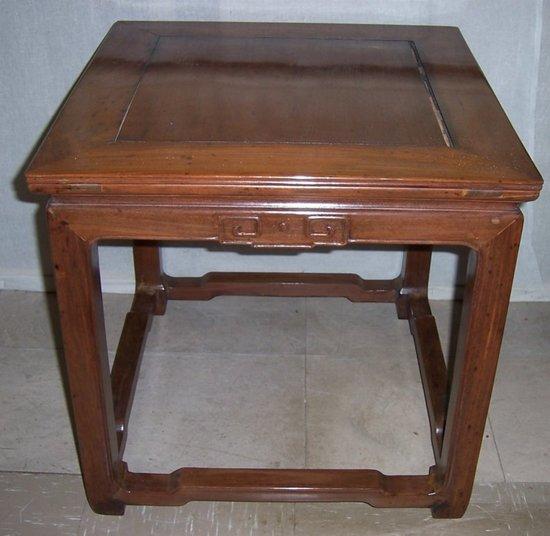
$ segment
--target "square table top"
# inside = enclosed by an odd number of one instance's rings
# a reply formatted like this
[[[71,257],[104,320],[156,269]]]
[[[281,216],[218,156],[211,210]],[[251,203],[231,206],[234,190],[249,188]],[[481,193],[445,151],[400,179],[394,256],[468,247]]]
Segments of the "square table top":
[[[365,191],[382,198],[407,197],[411,192],[431,198],[522,201],[536,198],[543,182],[457,28],[445,27],[242,23],[118,22],[113,26],[71,91],[26,173],[30,190],[47,194],[215,195],[304,195],[318,191]]]

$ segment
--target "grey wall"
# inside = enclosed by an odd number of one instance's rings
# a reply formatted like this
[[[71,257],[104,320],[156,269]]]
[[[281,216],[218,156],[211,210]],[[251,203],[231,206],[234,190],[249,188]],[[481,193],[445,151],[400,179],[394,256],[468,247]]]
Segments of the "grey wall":
[[[550,0],[410,0],[344,1],[283,0],[268,2],[256,0],[181,1],[173,0],[72,0],[0,0],[0,288],[39,289],[49,284],[49,263],[43,252],[46,239],[35,199],[26,194],[20,175],[25,162],[54,112],[112,22],[121,19],[203,20],[387,23],[455,25],[460,28],[524,143],[545,176],[550,177],[550,156],[546,150],[550,132],[550,56],[543,54],[550,46]],[[267,268],[283,271],[337,271],[354,272],[373,278],[394,276],[400,265],[400,252],[374,250],[319,252],[267,256],[256,254],[241,254],[229,251],[206,252],[203,248],[170,249],[164,253],[168,269],[177,274],[199,275],[210,270],[261,270]],[[550,188],[546,188],[540,200],[525,207],[526,224],[513,295],[515,299],[550,299]],[[101,247],[104,289],[118,291],[131,289],[131,259],[129,247]],[[438,252],[435,257],[431,291],[433,297],[447,297],[455,279],[457,259],[453,252]]]

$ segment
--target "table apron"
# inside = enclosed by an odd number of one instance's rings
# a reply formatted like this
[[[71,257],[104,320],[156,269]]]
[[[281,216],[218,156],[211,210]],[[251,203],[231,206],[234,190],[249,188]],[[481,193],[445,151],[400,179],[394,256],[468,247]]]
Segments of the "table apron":
[[[134,205],[74,204],[50,202],[48,206],[49,217],[60,220],[82,239],[91,242],[109,239],[184,241],[212,241],[227,245],[240,245],[258,248],[310,248],[322,246],[339,247],[354,244],[419,244],[464,245],[476,250],[523,216],[519,209],[476,211],[423,208],[418,209],[395,207],[368,208],[363,210],[345,210],[241,209],[230,207],[203,208],[168,205]]]

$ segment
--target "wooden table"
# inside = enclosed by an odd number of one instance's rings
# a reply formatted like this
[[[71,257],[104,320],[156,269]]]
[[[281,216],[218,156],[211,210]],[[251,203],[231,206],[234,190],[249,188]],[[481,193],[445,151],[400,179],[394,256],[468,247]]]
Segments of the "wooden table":
[[[90,506],[98,513],[123,515],[125,504],[180,505],[193,500],[269,501],[362,501],[378,507],[430,507],[435,517],[460,517],[469,501],[497,363],[522,226],[519,203],[536,199],[542,182],[457,28],[396,26],[123,22],[114,25],[70,94],[26,173],[30,191],[49,195],[48,216],[68,379],[83,478]],[[395,302],[398,316],[409,322],[417,352],[430,423],[435,462],[423,475],[388,476],[372,469],[350,470],[183,468],[169,474],[131,473],[123,460],[128,420],[146,336],[153,315],[163,315],[168,299],[201,300],[227,294],[275,296],[344,296],[353,301]],[[399,244],[407,247],[402,274],[393,280],[368,281],[354,275],[216,273],[200,278],[170,278],[162,272],[158,241],[206,241],[257,248],[344,247],[351,244]],[[427,296],[431,245],[467,246],[470,252],[459,343],[453,369],[448,373]],[[98,241],[133,240],[136,278],[135,300],[126,320],[112,371],[108,366],[97,254]]]

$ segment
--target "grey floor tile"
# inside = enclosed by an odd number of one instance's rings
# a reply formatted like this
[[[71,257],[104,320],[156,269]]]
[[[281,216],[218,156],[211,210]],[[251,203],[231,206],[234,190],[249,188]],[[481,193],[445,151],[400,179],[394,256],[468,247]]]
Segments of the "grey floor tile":
[[[532,357],[522,359],[503,356],[500,364],[491,405],[490,416],[499,452],[507,479],[511,481],[550,481],[550,393],[547,388],[550,383],[550,360],[548,356]]]
[[[288,298],[236,297],[220,297],[207,301],[169,301],[165,315],[155,317],[147,341],[147,350],[154,352],[273,354],[303,354],[305,350],[305,303],[303,299]],[[116,350],[125,316],[131,306],[132,296],[121,294],[104,294],[103,299],[105,316],[107,343],[110,350]]]
[[[515,302],[510,304],[491,404],[490,415],[493,436],[506,478],[511,481],[529,481],[542,482],[550,480],[550,420],[548,413],[550,406],[550,316],[550,303],[542,302],[519,303]],[[453,304],[449,302],[432,302],[432,308],[437,318],[442,340],[448,342],[450,338],[450,328],[453,318],[451,313]],[[496,465],[483,450],[477,475],[484,481],[491,481],[492,470],[487,476],[485,469]],[[492,435],[489,429],[486,434]]]
[[[382,358],[399,354],[404,354],[415,360],[414,344],[409,328],[408,322],[397,318],[395,305],[384,303],[353,303],[347,300],[338,298],[309,298],[307,302],[307,352],[311,355],[319,355],[357,357],[367,357],[371,355],[378,355]],[[431,301],[431,307],[436,320],[443,350],[446,357],[455,352],[457,329],[452,329],[460,324],[461,303],[449,301]]]
[[[402,352],[414,356],[412,342],[407,322],[398,320],[395,311],[395,305],[384,303],[354,303],[342,298],[307,298],[307,355],[319,355],[357,357],[366,357],[372,354],[387,356]]]
[[[490,416],[497,445],[506,477],[511,481],[528,481],[539,482],[550,481],[550,329],[550,303],[512,303],[510,307],[491,404]]]
[[[501,351],[501,359],[508,355],[517,359],[522,358],[549,356],[550,340],[550,331],[547,327],[550,323],[550,302],[512,302],[509,307]],[[451,334],[452,327],[458,328],[460,321],[461,306],[460,302],[442,301],[432,301],[431,306],[433,313],[437,320],[442,346],[446,353],[453,338]]]
[[[503,483],[497,486],[479,486],[475,488],[469,508],[463,518],[450,520],[433,520],[428,509],[375,509],[363,504],[347,503],[325,505],[307,504],[295,505],[295,536],[332,536],[336,535],[355,536],[373,536],[377,535],[392,536],[445,536],[449,535],[464,536],[487,534],[502,534],[540,536],[548,534],[550,526],[550,508],[547,485],[517,484],[515,492],[511,493]]]
[[[209,301],[174,301],[169,303],[167,313],[155,318],[148,340],[148,350],[162,352],[174,352],[278,354],[303,354],[305,350],[305,299],[295,298],[220,297]],[[0,291],[0,346],[24,348],[52,348],[61,346],[57,308],[54,294],[36,292]],[[116,350],[125,316],[131,305],[132,296],[124,294],[103,294],[107,343],[110,350]]]
[[[501,483],[505,481],[505,477],[501,463],[497,446],[490,419],[488,419],[486,425],[481,449],[476,472],[475,483],[480,484]]]
[[[127,507],[124,517],[101,516],[92,512],[85,502],[80,477],[72,475],[0,473],[0,536],[66,536],[133,535],[138,536],[213,535],[282,535],[332,536],[337,535],[459,535],[464,536],[490,533],[523,534],[535,536],[547,534],[550,526],[550,483],[517,483],[474,487],[470,506],[462,520],[434,520],[427,509],[375,509],[363,504],[305,504],[196,502],[180,507]]]
[[[108,349],[113,352],[116,351],[126,315],[132,305],[133,296],[126,294],[103,294],[103,305],[105,321],[105,329]]]
[[[426,410],[416,362],[404,356],[390,356],[370,355],[366,358],[328,357],[307,357],[307,464],[311,467],[344,468],[375,468],[387,474],[427,474],[429,466],[434,464],[431,448]]]
[[[209,301],[170,301],[165,316],[155,317],[152,329],[148,339],[148,347],[151,351],[168,352],[233,353],[268,354],[303,354],[305,350],[305,299],[296,298],[219,297]]]
[[[78,531],[85,500],[80,476],[71,475],[8,473],[0,473],[0,536],[75,536]]]
[[[307,299],[307,338],[307,464],[312,467],[376,468],[387,474],[427,473],[428,467],[434,463],[430,442],[428,422],[413,341],[409,331],[408,323],[397,319],[394,304],[353,303],[342,299]]]
[[[304,463],[304,361],[302,357],[233,355],[146,354],[129,426],[129,438],[125,457],[132,470],[169,471],[184,465],[255,467],[302,467]]]
[[[508,481],[527,480],[538,482],[550,481],[550,436],[548,412],[550,408],[550,395],[543,400],[534,401],[518,400],[513,403],[505,401],[497,401],[493,403],[491,411],[491,418],[495,432],[495,436],[505,475]],[[541,403],[546,409],[545,413],[538,408]],[[536,408],[536,413],[529,413],[532,408]]]
[[[509,307],[501,354],[518,358],[538,357],[545,356],[550,359],[550,302],[512,302]]]
[[[425,473],[433,462],[429,434],[427,414],[413,341],[407,323],[397,319],[394,304],[358,304],[338,299],[308,299],[307,337],[308,345],[307,370],[307,399],[308,465],[319,467],[372,467],[390,474],[401,473]],[[486,430],[477,472],[477,482],[501,482],[504,477],[490,426]],[[456,314],[453,302],[434,302],[433,307],[441,334],[443,349],[452,348],[452,327]]]
[[[194,502],[178,508],[140,507],[127,507],[124,517],[97,516],[87,507],[84,512],[80,529],[79,536],[125,536],[130,534],[134,536],[262,536],[291,536],[293,532],[293,505],[273,503],[238,503]]]
[[[0,294],[0,346],[18,348],[54,348],[62,346],[59,324],[57,306],[54,293],[11,291],[2,290]],[[116,347],[125,316],[131,304],[132,296],[123,294],[105,294],[103,298],[105,314],[105,321],[108,345],[112,349],[116,349]]]
[[[456,342],[458,334],[458,329],[460,325],[461,306],[461,302],[446,301],[438,300],[431,300],[430,303],[432,313],[436,319],[437,326],[442,348],[447,362],[449,361],[449,356],[455,354],[456,350]]]
[[[0,406],[2,410],[0,421],[0,470],[54,472],[78,472],[78,463],[68,410],[65,397],[57,353],[56,349],[36,349],[0,348]]]
[[[53,348],[61,345],[61,341],[57,318],[57,313],[54,293],[14,291],[2,290],[0,294],[0,346],[5,347],[36,348]]]
[[[145,359],[138,388],[145,403],[134,406],[133,422],[144,420],[145,426],[133,425],[137,440],[130,444],[138,445],[141,440],[151,443],[153,434],[160,434],[164,441],[141,449],[137,460],[145,470],[171,463],[173,469],[181,463],[234,466],[281,465],[300,466],[297,444],[290,444],[291,457],[286,457],[284,444],[285,431],[274,428],[279,444],[278,450],[266,449],[270,437],[252,424],[262,418],[247,385],[238,385],[233,392],[223,379],[227,372],[223,367],[215,371],[205,369],[206,363],[197,364],[204,354],[159,357],[151,354]],[[389,361],[383,346],[372,345],[364,349],[365,357],[357,358],[365,363],[359,375],[354,371],[358,363],[347,358],[329,366],[339,369],[340,383],[328,390],[340,401],[334,406],[331,419],[326,419],[326,410],[334,401],[319,395],[315,382],[327,382],[326,375],[314,376],[309,402],[311,409],[309,432],[312,436],[310,462],[320,466],[327,464],[364,466],[377,460],[377,449],[386,449],[392,441],[407,443],[408,438],[398,423],[403,419],[413,435],[412,444],[418,446],[418,456],[407,454],[405,464],[423,463],[426,452],[420,453],[421,433],[429,455],[429,444],[426,440],[427,420],[411,338],[407,329]],[[10,407],[9,418],[4,422],[3,449],[0,453],[0,469],[77,472],[78,466],[56,355],[52,350],[7,350],[2,364],[7,386],[2,392],[6,406]],[[500,481],[499,464],[490,436],[485,440],[478,471],[479,481]],[[231,425],[218,422],[229,417],[224,414],[216,415],[216,404],[225,404],[227,411],[243,403],[237,398],[248,395],[250,416],[240,421],[237,433],[223,431]],[[247,363],[259,379],[272,373],[270,368],[263,374],[264,363],[272,364],[281,375],[289,358],[295,368],[301,360],[298,356],[284,358],[263,356],[260,361]],[[129,304],[128,296],[106,295],[105,304],[108,319],[123,318]],[[284,426],[297,437],[302,437],[294,428],[304,422],[295,396],[293,413]],[[288,379],[288,389],[294,393],[303,379],[303,371],[292,368],[292,378]],[[403,400],[403,393],[416,396],[415,419],[404,418],[403,408],[409,411],[409,400]],[[251,388],[266,394],[264,412],[273,412],[272,402],[266,398],[269,390],[251,381]],[[401,392],[392,388],[392,382],[382,377],[386,370],[395,377],[397,387],[407,377],[406,389]],[[110,338],[114,339],[121,324],[110,320],[107,325]],[[369,412],[369,395],[379,406],[384,405],[384,413]],[[309,312],[323,311],[323,300],[313,300]],[[287,411],[277,395],[273,394],[276,411]],[[235,357],[221,362],[228,370],[239,362]],[[160,415],[171,396],[171,416]],[[213,393],[218,376],[225,391]],[[370,430],[356,420],[372,418]],[[383,383],[389,400],[377,396]],[[392,305],[384,313],[392,319],[396,318]],[[14,394],[28,391],[33,394],[21,399]],[[377,438],[373,444],[365,443],[365,435]],[[396,425],[387,428],[382,417],[386,417]],[[182,315],[180,311],[171,311],[174,322]],[[189,429],[182,430],[178,418],[189,424]],[[222,299],[217,307],[222,319],[224,304]],[[255,445],[264,441],[263,452],[258,452]],[[346,445],[349,451],[339,452],[339,443]],[[180,364],[189,362],[193,364],[190,370]],[[400,364],[395,368],[384,366],[391,362]],[[379,371],[373,377],[370,363]],[[379,313],[379,333],[384,327]],[[265,299],[264,309],[274,301]],[[203,373],[202,383],[193,381]],[[211,382],[205,389],[196,386]],[[255,307],[260,308],[260,299],[255,300]],[[248,441],[247,450],[240,447]],[[404,377],[399,367],[407,371]],[[351,389],[355,398],[347,395]],[[281,376],[283,385],[288,378]],[[230,311],[236,306],[228,303]],[[27,293],[20,293],[25,301]]]
[[[392,304],[355,304],[339,299],[307,299],[307,335],[305,299],[223,298],[209,302],[172,302],[166,316],[155,318],[132,416],[126,457],[132,470],[168,471],[183,465],[301,467],[306,459],[309,467],[375,467],[387,473],[422,472],[432,463],[427,418],[412,341],[406,322],[398,321]],[[432,521],[427,510],[377,510],[364,505],[295,505],[290,505],[268,504],[195,503],[179,508],[129,508],[125,518],[99,517],[86,508],[80,528],[81,534],[295,534],[427,534],[549,534],[549,503],[550,479],[548,416],[550,375],[550,304],[513,304],[510,309],[490,413],[492,426],[487,427],[471,505],[464,520]],[[52,298],[43,294],[2,291],[0,295],[0,400],[4,417],[0,423],[0,470],[77,472],[78,466],[58,363],[55,332],[50,321]],[[2,475],[0,495],[0,534],[76,534],[83,499],[80,478],[69,475],[23,475],[17,483],[12,476]],[[108,345],[114,350],[131,297],[123,295],[104,296]],[[452,303],[432,302],[445,349],[451,339]],[[304,409],[304,354],[307,341],[307,403]],[[478,484],[503,481],[501,462],[510,483],[484,486]]]

